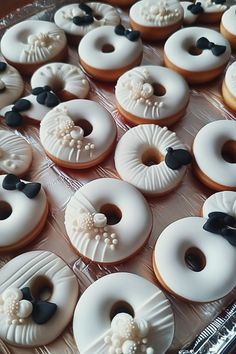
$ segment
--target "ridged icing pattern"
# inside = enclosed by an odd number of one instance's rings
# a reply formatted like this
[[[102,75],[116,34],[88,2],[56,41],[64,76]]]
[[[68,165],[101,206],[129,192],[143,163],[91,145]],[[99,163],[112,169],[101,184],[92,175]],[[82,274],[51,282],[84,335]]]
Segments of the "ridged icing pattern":
[[[18,99],[22,93],[24,88],[24,84],[22,78],[20,74],[16,69],[11,66],[7,64],[7,69],[1,72],[0,73],[0,84],[1,88],[5,88],[4,90],[0,91],[0,109],[7,105],[11,104],[12,103]]]
[[[202,212],[204,217],[208,219],[208,214],[212,212],[219,211],[224,212],[235,217],[236,217],[236,192],[230,191],[222,191],[224,192],[219,192],[212,195],[208,198],[206,200],[203,205]]]

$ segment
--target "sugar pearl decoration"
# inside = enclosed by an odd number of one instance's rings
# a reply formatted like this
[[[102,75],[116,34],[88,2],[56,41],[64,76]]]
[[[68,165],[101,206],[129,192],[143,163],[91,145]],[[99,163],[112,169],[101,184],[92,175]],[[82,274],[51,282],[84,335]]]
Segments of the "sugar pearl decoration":
[[[142,8],[141,12],[142,16],[147,20],[145,21],[151,22],[155,25],[161,25],[165,23],[167,25],[175,19],[179,19],[182,15],[182,14],[179,8],[175,8],[169,7],[168,1],[159,1],[159,3],[154,5],[152,4],[153,5],[148,4],[148,5]],[[178,4],[178,2],[175,3]]]
[[[93,218],[93,222],[95,227],[105,227],[107,224],[107,219],[105,215],[101,213],[96,213]]]

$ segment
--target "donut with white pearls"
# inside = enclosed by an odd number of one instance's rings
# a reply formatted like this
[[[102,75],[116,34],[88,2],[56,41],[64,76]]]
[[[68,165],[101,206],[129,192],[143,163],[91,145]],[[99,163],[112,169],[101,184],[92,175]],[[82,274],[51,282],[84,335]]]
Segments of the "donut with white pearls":
[[[8,105],[12,103],[17,100],[20,96],[22,96],[24,89],[24,83],[22,78],[19,72],[13,67],[4,62],[0,61],[0,109],[7,105]]]

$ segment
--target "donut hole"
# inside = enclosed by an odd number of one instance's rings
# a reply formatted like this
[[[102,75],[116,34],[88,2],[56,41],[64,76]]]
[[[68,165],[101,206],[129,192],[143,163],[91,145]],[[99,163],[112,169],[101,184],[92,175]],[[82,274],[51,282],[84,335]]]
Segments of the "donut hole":
[[[225,161],[231,163],[236,163],[236,141],[228,141],[223,145],[222,152],[222,156]]]
[[[103,15],[99,13],[95,13],[94,15],[93,13],[93,17],[97,20],[99,21],[103,19]]]
[[[65,85],[64,84],[63,80],[57,77],[53,78],[51,85],[49,85],[51,88],[55,93],[59,92],[63,90]]]
[[[49,278],[48,278],[45,276],[39,276],[34,279],[30,288],[31,288],[31,293],[34,298],[42,300],[42,301],[46,301],[50,299],[52,295],[53,291],[53,285]]]
[[[124,301],[120,301],[116,303],[112,306],[110,313],[110,320],[112,321],[115,316],[120,313],[126,313],[132,316],[133,318],[135,314],[133,307],[128,303]]]
[[[107,43],[103,45],[102,48],[102,52],[105,53],[111,53],[115,51],[115,47],[111,44]]]
[[[149,167],[154,165],[158,165],[163,159],[163,158],[157,149],[153,148],[150,148],[143,153],[142,158],[142,162],[144,165]]]
[[[189,53],[190,54],[194,56],[198,56],[202,54],[202,49],[200,49],[195,46],[191,46],[188,51]]]
[[[105,204],[107,205],[103,205],[100,209],[100,213],[104,214],[106,216],[107,220],[107,224],[110,225],[114,225],[119,223],[122,217],[122,213],[120,209],[115,205],[111,204]]]
[[[90,122],[85,119],[78,119],[77,121],[76,119],[75,125],[81,127],[83,129],[84,133],[84,137],[88,136],[92,133],[93,129],[93,127]]]
[[[166,94],[166,90],[164,86],[158,83],[152,83],[152,86],[154,91],[154,95],[160,97],[164,96]]]
[[[188,268],[193,271],[195,272],[199,272],[203,270],[205,268],[206,264],[206,260],[205,256],[201,251],[201,250],[195,247],[192,247],[187,250],[185,254],[185,262]]]
[[[8,218],[12,213],[12,208],[10,204],[4,201],[0,201],[0,220],[4,220]]]

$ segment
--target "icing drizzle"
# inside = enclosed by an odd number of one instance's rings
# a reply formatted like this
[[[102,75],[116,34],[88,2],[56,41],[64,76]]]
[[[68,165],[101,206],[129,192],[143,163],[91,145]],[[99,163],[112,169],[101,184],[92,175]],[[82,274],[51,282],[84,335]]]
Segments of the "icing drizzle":
[[[141,14],[144,19],[148,22],[152,23],[154,25],[158,26],[169,25],[170,23],[177,22],[182,16],[182,12],[180,8],[179,7],[171,8],[169,5],[168,1],[162,0],[155,4],[147,3],[147,5],[145,6],[141,6]]]

